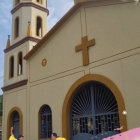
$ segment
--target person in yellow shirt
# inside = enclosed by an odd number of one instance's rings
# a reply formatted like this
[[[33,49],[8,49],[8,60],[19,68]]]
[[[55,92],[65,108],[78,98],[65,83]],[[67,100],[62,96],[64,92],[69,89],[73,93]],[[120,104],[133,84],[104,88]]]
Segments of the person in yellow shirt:
[[[65,138],[59,137],[58,137],[56,133],[52,133],[51,138],[53,140],[67,140]]]
[[[62,137],[58,137],[58,138],[55,139],[57,140],[66,140],[66,139]]]
[[[13,131],[14,129],[15,128],[11,127],[11,135],[9,139],[10,140],[17,140],[14,136]],[[18,140],[24,140],[24,136],[20,135],[19,134]]]

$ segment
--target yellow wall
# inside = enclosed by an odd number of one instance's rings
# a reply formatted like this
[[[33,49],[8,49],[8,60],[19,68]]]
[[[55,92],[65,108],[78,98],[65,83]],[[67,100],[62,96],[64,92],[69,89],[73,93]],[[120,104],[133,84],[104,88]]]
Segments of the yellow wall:
[[[47,0],[41,0],[44,2],[42,4],[35,2],[38,0],[20,0],[20,4],[22,2],[32,2],[37,4],[46,8],[46,4],[47,6],[46,2],[47,4]],[[13,0],[13,8],[15,8],[15,0]]]
[[[5,67],[4,82],[4,86],[6,86],[17,82],[22,80],[27,79],[26,70],[26,61],[23,59],[23,74],[19,76],[17,75],[18,71],[18,67],[17,65],[18,61],[17,56],[18,58],[18,53],[21,52],[23,53],[23,57],[24,57],[27,52],[28,47],[26,46],[29,46],[29,42],[27,42],[23,44],[19,47],[18,47],[11,51],[5,54]],[[14,77],[10,79],[9,78],[9,60],[11,56],[14,56]]]
[[[16,43],[17,42],[26,37],[27,37],[28,23],[29,20],[31,23],[32,33],[32,37],[35,37],[40,39],[40,37],[37,37],[36,34],[36,18],[37,16],[41,16],[43,21],[43,37],[47,32],[48,27],[47,18],[47,13],[32,7],[22,7],[22,8],[18,10],[18,11],[13,14],[12,21],[12,44]],[[19,17],[19,37],[15,38],[14,37],[14,24],[16,17]]]
[[[84,72],[81,72],[74,74],[61,78],[48,82],[43,83],[38,85],[31,85],[30,90],[30,139],[36,139],[38,136],[38,114],[39,110],[42,105],[46,104],[50,106],[52,111],[53,131],[58,133],[58,135],[62,135],[62,111],[63,103],[65,96],[68,91],[69,87],[78,79],[83,76],[84,76]],[[58,90],[58,89],[62,89],[63,90]]]
[[[30,83],[35,85],[39,84],[37,87],[41,89],[42,92],[46,91],[46,96],[51,96],[50,90],[54,88],[59,89],[61,95],[64,89],[59,88],[56,83],[54,79],[64,77],[73,73],[73,72],[84,71],[85,74],[98,74],[103,75],[107,77],[111,80],[118,86],[120,90],[123,95],[126,107],[128,114],[127,120],[128,124],[128,129],[134,128],[139,126],[140,117],[140,113],[135,109],[140,105],[138,96],[140,76],[139,75],[140,66],[139,63],[140,52],[139,41],[140,31],[138,30],[140,22],[139,15],[140,10],[139,5],[135,5],[134,3],[129,3],[125,4],[121,4],[106,6],[92,7],[92,5],[81,8],[79,13],[78,11],[70,18],[68,20],[43,46],[40,50],[37,51],[29,61],[30,73]],[[75,53],[75,46],[81,43],[81,37],[86,35],[88,36],[89,40],[95,38],[96,42],[95,46],[89,48],[90,65],[83,67],[82,64],[82,52]],[[41,83],[47,82],[52,80],[55,86],[49,85],[50,89],[46,89],[46,85]],[[46,58],[48,62],[46,67],[42,67],[41,63],[43,58]],[[136,83],[135,78],[131,82],[131,77],[137,77],[138,81]],[[54,114],[54,121],[58,119],[57,118]],[[64,101],[61,97],[60,104]],[[56,112],[58,113],[60,118],[61,117],[61,113]],[[53,92],[54,95],[57,95],[57,92]],[[65,84],[69,84],[68,79]],[[60,132],[61,128],[56,131]],[[132,90],[134,98],[132,98]],[[128,67],[133,64],[133,67]],[[136,114],[133,118],[133,113]],[[65,82],[61,81],[63,84]],[[66,91],[64,97],[67,93]],[[131,97],[133,101],[132,103]],[[129,79],[128,78],[131,75]]]
[[[25,85],[24,87],[12,90],[8,92],[6,92],[4,93],[4,97],[3,104],[4,102],[3,109],[3,120],[2,131],[3,129],[2,135],[3,139],[6,140],[7,138],[7,121],[8,115],[11,109],[15,107],[18,107],[21,111],[23,115],[23,133],[26,139],[27,135],[27,123],[26,125],[27,120],[27,116],[24,114],[27,114],[27,90]]]
[[[36,36],[36,17],[38,16],[42,17],[43,23],[43,28],[42,26],[43,32],[43,37],[47,32],[48,28],[46,27],[48,26],[47,19],[47,13],[35,8],[26,6],[19,9],[15,12],[13,13],[12,18],[12,39],[11,46],[19,41],[20,41],[26,37],[27,37],[28,23],[29,20],[31,23],[32,33],[32,37],[40,39],[42,38]],[[27,69],[26,65],[27,65],[25,60],[23,60],[23,73],[21,76],[17,76],[17,56],[20,51],[24,52],[23,53],[23,58],[36,44],[37,43],[32,41],[28,41],[22,44],[10,51],[6,53],[5,54],[5,66],[4,86],[6,86],[15,83],[24,79],[27,79]],[[12,56],[14,56],[14,76],[13,78],[9,80],[9,58]],[[19,18],[19,37],[15,38],[14,35],[15,31],[14,26],[15,20],[18,16]],[[37,1],[35,0],[23,0],[20,2],[29,2],[31,1],[35,3],[33,4],[39,4],[35,2]],[[43,0],[43,5],[45,5],[45,0]],[[15,1],[16,0],[13,0],[13,6]],[[40,4],[39,5],[41,6]]]
[[[139,39],[140,33],[139,27],[140,23],[139,12],[140,14],[140,4],[136,5],[133,3],[127,3],[125,4],[121,4],[95,7],[92,5],[87,5],[76,12],[68,19],[62,27],[60,27],[57,31],[27,62],[27,72],[29,80],[27,87],[27,94],[24,89],[19,92],[15,89],[13,93],[5,93],[4,99],[6,103],[4,106],[5,113],[4,118],[4,125],[6,123],[6,118],[9,110],[14,106],[18,106],[22,110],[24,123],[23,128],[23,135],[29,140],[34,139],[38,139],[38,112],[41,106],[45,104],[49,105],[52,109],[53,121],[53,131],[57,132],[61,137],[62,133],[62,107],[66,96],[73,83],[85,75],[90,74],[97,74],[102,75],[113,81],[121,92],[124,99],[126,109],[128,113],[127,117],[128,129],[139,127],[140,117],[139,108],[140,104],[139,100],[140,82],[140,67],[139,63],[140,57],[140,43]],[[90,64],[87,66],[83,67],[82,56],[82,52],[75,53],[75,46],[81,43],[81,37],[85,36],[87,35],[89,40],[95,38],[96,42],[95,46],[89,48]],[[41,63],[44,58],[48,59],[46,67],[42,67]],[[23,103],[27,103],[26,110]],[[3,130],[7,130],[5,125]],[[6,133],[4,133],[3,140],[5,137]]]
[[[73,15],[73,17],[68,20],[63,27],[59,29],[55,35],[43,45],[42,49],[38,50],[38,54],[42,54],[32,58],[33,60],[30,64],[30,80],[31,82],[42,79],[43,78],[51,76],[59,73],[63,73],[65,71],[81,66],[82,62],[80,57],[78,63],[77,60],[77,56],[80,56],[81,54],[82,53],[76,54],[74,49],[75,45],[80,43],[81,39],[80,14],[81,13],[77,12]],[[48,62],[46,67],[42,67],[41,63],[44,58],[46,58]],[[33,69],[34,66],[38,68],[33,70]],[[39,74],[38,72],[39,70]]]

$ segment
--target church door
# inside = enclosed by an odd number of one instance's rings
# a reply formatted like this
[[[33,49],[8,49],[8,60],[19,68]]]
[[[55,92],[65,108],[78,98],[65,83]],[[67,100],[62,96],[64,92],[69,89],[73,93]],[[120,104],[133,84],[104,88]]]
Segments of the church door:
[[[15,138],[18,138],[19,134],[20,123],[18,122],[20,122],[19,117],[19,116],[18,112],[14,112],[13,115],[12,122],[14,129],[13,133],[14,133]]]
[[[114,130],[114,129],[120,127],[119,120],[118,107],[117,102],[113,94],[110,89],[103,84],[98,82],[89,82],[79,88],[79,90],[75,93],[75,97],[73,99],[71,107],[71,111],[70,115],[71,119],[71,140],[101,140],[105,138],[121,132],[115,131]]]

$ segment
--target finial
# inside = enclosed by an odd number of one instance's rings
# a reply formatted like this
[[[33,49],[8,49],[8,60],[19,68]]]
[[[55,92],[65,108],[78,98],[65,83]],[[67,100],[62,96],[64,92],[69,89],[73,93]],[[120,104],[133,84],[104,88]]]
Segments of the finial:
[[[31,23],[32,22],[28,21],[28,27],[27,36],[30,37],[32,36],[32,32]]]
[[[6,48],[9,48],[10,46],[10,35],[8,35],[7,45]]]

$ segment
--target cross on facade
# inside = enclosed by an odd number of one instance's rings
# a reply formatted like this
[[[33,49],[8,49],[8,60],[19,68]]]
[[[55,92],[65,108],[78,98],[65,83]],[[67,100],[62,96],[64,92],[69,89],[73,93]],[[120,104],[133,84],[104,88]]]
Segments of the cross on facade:
[[[77,45],[75,48],[76,53],[77,52],[82,51],[83,61],[83,66],[85,66],[89,64],[89,57],[88,48],[95,45],[95,39],[93,39],[89,41],[88,42],[88,37],[86,36],[82,38],[82,44],[81,45]]]

